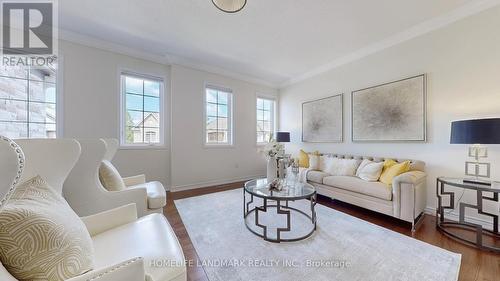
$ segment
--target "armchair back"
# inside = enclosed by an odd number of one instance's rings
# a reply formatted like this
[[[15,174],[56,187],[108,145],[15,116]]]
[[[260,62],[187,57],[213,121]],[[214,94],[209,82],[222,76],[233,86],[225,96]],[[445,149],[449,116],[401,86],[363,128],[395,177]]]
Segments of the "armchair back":
[[[101,139],[104,143],[106,147],[106,152],[103,160],[111,161],[114,157],[119,147],[119,143],[117,139],[111,138],[104,138],[106,139]]]
[[[68,203],[79,216],[88,216],[135,202],[139,216],[147,215],[147,191],[145,188],[139,189],[129,189],[118,191],[109,191],[104,188],[99,178],[99,168],[105,157],[112,157],[116,149],[112,153],[108,153],[107,148],[113,149],[113,147],[108,146],[103,139],[77,139],[81,146],[81,155],[79,159],[64,184],[63,194]]]
[[[79,158],[81,149],[79,143],[73,139],[21,139],[16,141],[24,153],[25,157],[25,164],[23,173],[20,182],[22,182],[39,175],[55,190],[62,194],[63,185],[68,175]]]
[[[101,200],[107,200],[104,194],[108,192],[102,185],[99,179],[99,167],[105,156],[106,152],[106,146],[103,140],[97,139],[80,139],[77,141],[81,144],[82,153],[74,168],[69,175],[65,183],[63,192],[64,196],[70,205],[79,216],[87,216],[104,210],[105,209],[100,209],[93,212],[86,212],[89,206],[99,205]]]

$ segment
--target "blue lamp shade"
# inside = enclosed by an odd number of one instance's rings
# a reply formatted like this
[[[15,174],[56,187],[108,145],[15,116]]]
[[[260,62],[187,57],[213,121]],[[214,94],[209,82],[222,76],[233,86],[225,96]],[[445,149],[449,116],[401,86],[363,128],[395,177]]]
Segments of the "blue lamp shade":
[[[456,121],[452,122],[451,129],[451,135],[450,144],[500,144],[500,118],[492,118],[490,119],[480,119],[470,120]]]
[[[277,142],[290,142],[290,133],[288,132],[277,132],[276,139]]]

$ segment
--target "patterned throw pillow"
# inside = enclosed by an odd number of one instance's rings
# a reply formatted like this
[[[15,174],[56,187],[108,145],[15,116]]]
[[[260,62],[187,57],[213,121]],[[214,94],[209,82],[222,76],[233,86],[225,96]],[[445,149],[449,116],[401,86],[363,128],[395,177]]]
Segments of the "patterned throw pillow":
[[[10,199],[0,213],[0,260],[8,271],[18,280],[49,281],[65,280],[82,274],[93,269],[94,263],[94,251],[91,238],[84,224],[62,197],[50,187],[41,177],[37,176],[19,185]]]
[[[99,178],[101,182],[102,185],[109,191],[118,191],[126,189],[126,186],[121,176],[112,163],[106,160],[104,160],[101,164],[99,170]]]

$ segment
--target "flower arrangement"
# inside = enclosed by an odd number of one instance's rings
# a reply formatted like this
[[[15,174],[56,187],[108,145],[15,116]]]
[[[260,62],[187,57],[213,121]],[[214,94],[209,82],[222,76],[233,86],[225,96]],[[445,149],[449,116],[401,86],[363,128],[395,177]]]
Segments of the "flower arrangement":
[[[263,153],[267,159],[271,158],[275,158],[277,156],[284,155],[284,145],[277,142],[273,139],[271,139],[268,144],[267,143],[263,150]]]

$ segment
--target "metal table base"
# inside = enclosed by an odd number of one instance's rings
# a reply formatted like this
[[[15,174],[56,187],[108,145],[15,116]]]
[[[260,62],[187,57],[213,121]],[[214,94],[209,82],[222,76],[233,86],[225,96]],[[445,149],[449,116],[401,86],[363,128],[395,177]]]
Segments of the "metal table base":
[[[314,233],[317,227],[317,220],[315,208],[316,204],[316,192],[309,197],[301,200],[310,200],[310,209],[311,213],[310,215],[303,211],[293,207],[289,206],[289,202],[296,200],[276,199],[271,199],[263,197],[258,197],[263,200],[263,205],[251,208],[250,206],[254,201],[254,195],[248,192],[243,187],[243,212],[245,225],[249,231],[267,241],[276,243],[300,241],[309,237]],[[277,214],[282,214],[286,215],[286,227],[281,228],[277,228],[276,239],[270,238],[268,235],[268,226],[262,224],[259,220],[259,213],[264,211],[264,213],[273,208],[277,208]],[[311,231],[302,236],[290,238],[282,238],[282,232],[289,232],[292,230],[291,219],[293,213],[304,216],[311,221]],[[250,227],[247,218],[251,213],[255,213],[255,217],[254,224],[263,230],[263,234],[259,233]],[[250,201],[246,202],[246,194],[250,194]],[[275,201],[277,204],[269,204],[268,201]]]

